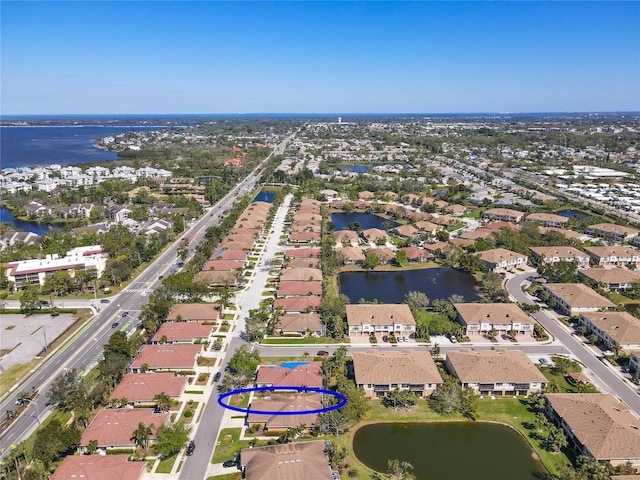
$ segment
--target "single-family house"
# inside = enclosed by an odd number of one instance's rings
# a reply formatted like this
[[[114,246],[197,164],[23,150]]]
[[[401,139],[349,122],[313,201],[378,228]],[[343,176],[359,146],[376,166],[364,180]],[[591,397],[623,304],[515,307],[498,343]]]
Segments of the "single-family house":
[[[162,324],[151,340],[151,344],[169,343],[173,344],[186,343],[203,343],[207,342],[211,334],[213,327],[209,322],[205,323],[196,321],[175,321],[173,322],[163,322]]]
[[[217,322],[224,313],[220,304],[202,303],[183,304],[175,304],[171,309],[166,320],[171,322],[180,321],[186,321]]]
[[[121,408],[117,409],[100,409],[96,416],[82,434],[78,449],[84,452],[89,442],[95,440],[99,449],[107,450],[135,449],[135,438],[133,433],[141,422],[151,428],[150,442],[154,442],[156,430],[170,419],[170,413],[155,413],[153,408]]]
[[[276,332],[282,335],[287,335],[291,336],[296,334],[300,336],[311,335],[319,337],[322,336],[324,330],[320,315],[316,313],[292,313],[283,315],[278,318],[278,322],[275,327]]]
[[[127,399],[128,403],[135,406],[153,406],[157,402],[153,399],[158,394],[163,393],[173,399],[178,399],[182,393],[187,383],[187,377],[174,375],[174,373],[164,372],[148,372],[146,373],[129,373],[124,375],[121,381],[116,387],[110,397],[111,400]]]
[[[201,354],[203,345],[199,344],[163,344],[159,345],[145,345],[134,361],[130,365],[127,370],[131,373],[143,373],[146,371],[190,371],[195,368],[197,357]]]
[[[309,442],[296,442],[262,447],[246,448],[240,452],[240,464],[246,480],[335,480],[328,460],[324,441],[311,441]]]
[[[323,409],[322,394],[318,393],[306,393],[302,394],[294,393],[271,393],[268,397],[262,398],[254,398],[250,405],[251,411],[275,412],[266,414],[262,413],[249,413],[247,417],[247,423],[249,427],[257,425],[268,431],[282,432],[286,431],[290,428],[296,428],[303,424],[310,430],[317,427],[318,417],[318,413],[306,414],[295,413]]]
[[[128,461],[128,455],[67,455],[50,478],[50,480],[110,480],[114,479],[123,480],[142,480],[146,474],[147,468],[147,462],[133,461]]]
[[[319,388],[323,387],[323,361],[313,361],[311,362],[281,362],[276,365],[262,365],[258,367],[256,382],[256,386],[275,386],[279,387],[288,386],[293,386]]]

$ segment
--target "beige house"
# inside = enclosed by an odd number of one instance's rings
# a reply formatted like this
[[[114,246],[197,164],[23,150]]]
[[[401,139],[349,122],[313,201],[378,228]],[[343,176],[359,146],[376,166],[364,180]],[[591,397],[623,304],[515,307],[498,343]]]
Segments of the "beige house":
[[[596,335],[601,342],[610,348],[615,345],[617,345],[627,350],[640,349],[640,320],[627,312],[622,312],[610,311],[608,312],[590,312],[582,313],[579,318],[579,323],[588,327],[590,331]]]
[[[254,398],[250,405],[251,410],[269,412],[275,413],[249,413],[247,416],[247,423],[249,427],[258,425],[268,431],[284,432],[290,428],[296,428],[302,424],[306,425],[308,429],[316,427],[318,419],[318,413],[306,414],[299,414],[295,412],[300,412],[318,410],[323,408],[322,394],[318,393],[297,394],[279,393],[271,393],[268,397],[260,398]]]
[[[495,249],[487,250],[476,254],[479,258],[485,262],[490,270],[496,273],[511,271],[519,267],[526,266],[528,257],[525,255],[502,248],[497,248]]]
[[[631,288],[635,282],[640,281],[640,274],[634,271],[623,268],[607,269],[583,269],[578,271],[578,277],[581,279],[588,279],[598,283],[600,285],[608,290],[625,290]]]
[[[546,409],[547,415],[565,431],[570,445],[575,449],[577,454],[590,456],[600,461],[608,461],[615,466],[630,462],[634,468],[640,467],[640,422],[627,406],[609,394],[565,394],[555,393],[546,395],[547,404]]]
[[[527,215],[525,221],[528,222],[536,223],[542,226],[549,227],[563,228],[566,224],[568,222],[569,218],[558,215],[546,213],[534,213]]]
[[[608,223],[600,223],[588,227],[586,231],[587,234],[593,236],[598,237],[615,242],[622,242],[629,241],[638,235],[640,231],[636,229],[619,225]]]
[[[347,246],[358,247],[360,242],[360,238],[358,233],[354,231],[350,230],[342,230],[334,233],[337,247]]]
[[[531,247],[532,256],[540,260],[541,263],[552,264],[563,261],[568,262],[577,262],[577,268],[586,268],[589,266],[590,258],[587,254],[573,247],[563,246],[550,246],[548,247]]]
[[[357,247],[344,247],[336,248],[335,252],[342,256],[345,264],[360,264],[364,263],[365,257],[363,250]]]
[[[470,387],[481,395],[501,396],[508,395],[527,395],[544,389],[547,383],[547,379],[529,359],[524,352],[517,350],[510,351],[504,350],[487,350],[481,351],[465,350],[463,351],[447,353],[446,366],[449,372],[459,378],[463,387]]]
[[[484,334],[494,329],[499,333],[505,333],[511,331],[517,332],[519,334],[527,334],[531,335],[533,333],[535,321],[526,314],[514,303],[459,303],[453,305],[458,313],[458,321],[466,328],[466,335],[477,334]]]
[[[640,265],[640,251],[634,247],[628,246],[596,246],[594,247],[586,247],[585,250],[589,256],[593,259],[596,264],[605,268],[610,268],[624,266],[631,268],[638,268]]]
[[[436,365],[430,354],[426,351],[402,350],[379,351],[373,350],[368,352],[353,352],[353,362],[356,384],[364,389],[366,395],[373,398],[385,396],[388,392],[397,389],[411,391],[423,397],[430,395],[443,381]]]
[[[240,452],[240,464],[246,480],[332,480],[333,478],[325,449],[325,441],[312,441],[308,442],[296,442],[262,447],[246,448]]]
[[[502,220],[502,221],[518,223],[522,220],[524,216],[523,212],[511,209],[503,208],[493,208],[484,212],[481,216],[485,219],[494,220]]]
[[[405,335],[409,336],[415,332],[416,322],[407,304],[358,304],[358,305],[346,305],[347,320],[349,335],[355,334],[386,333],[394,333],[397,335]]]
[[[175,322],[176,321],[190,321],[217,322],[224,313],[221,305],[208,303],[209,304],[198,303],[200,304],[175,304],[167,316],[167,321]]]
[[[585,285],[568,283],[562,284],[547,284],[542,287],[548,292],[550,296],[556,303],[558,309],[567,315],[574,316],[584,312],[596,312],[602,310],[608,310],[614,308],[615,304]]]
[[[638,350],[634,350],[636,351],[632,351],[630,355],[629,368],[630,371],[633,372],[637,371],[640,366],[640,351]]]

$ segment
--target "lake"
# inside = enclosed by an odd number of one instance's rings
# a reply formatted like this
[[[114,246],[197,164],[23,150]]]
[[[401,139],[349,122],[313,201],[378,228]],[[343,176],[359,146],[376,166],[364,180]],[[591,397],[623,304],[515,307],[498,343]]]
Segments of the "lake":
[[[118,156],[116,152],[105,151],[96,147],[93,142],[102,137],[111,136],[134,130],[161,130],[162,126],[127,125],[107,126],[92,124],[79,125],[5,126],[0,127],[0,158],[2,158],[2,168],[58,164],[65,165],[102,161],[116,160]]]
[[[586,218],[590,216],[586,213],[579,210],[571,209],[567,209],[560,211],[556,212],[557,215],[567,218]]]
[[[396,459],[409,462],[414,468],[413,472],[418,480],[458,480],[463,479],[486,480],[537,480],[549,478],[541,462],[533,457],[533,451],[519,433],[507,426],[498,424],[478,422],[439,422],[437,423],[382,423],[363,426],[355,432],[353,443],[354,453],[359,460],[368,467],[379,472],[386,472],[388,459]]]
[[[343,165],[342,168],[343,171],[351,171],[357,173],[365,173],[367,172],[369,168],[365,166],[357,165]]]
[[[385,230],[398,226],[399,223],[371,213],[349,213],[346,212],[342,213],[332,213],[330,219],[336,226],[335,231],[345,230],[350,223],[358,222],[363,230],[374,228]]]
[[[42,235],[50,230],[59,227],[57,225],[39,222],[25,221],[16,218],[12,212],[0,206],[0,223],[10,223],[14,230],[30,232],[40,235]]]
[[[476,289],[476,281],[472,276],[449,267],[440,268],[433,268],[399,271],[347,272],[340,273],[338,278],[340,293],[347,295],[352,303],[356,303],[361,298],[367,301],[377,300],[383,303],[404,303],[406,294],[410,291],[419,291],[425,293],[430,300],[445,299],[454,294],[462,295],[465,302],[473,302],[481,299]]]

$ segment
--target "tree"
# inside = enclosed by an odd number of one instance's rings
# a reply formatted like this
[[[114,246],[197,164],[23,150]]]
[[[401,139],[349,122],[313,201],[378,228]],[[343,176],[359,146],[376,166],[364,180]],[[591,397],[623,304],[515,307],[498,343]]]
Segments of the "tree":
[[[148,448],[149,441],[155,427],[154,424],[152,424],[145,426],[143,422],[139,422],[137,427],[132,434],[132,439],[134,439],[136,445],[140,447],[145,450]]]
[[[389,393],[382,399],[382,405],[388,408],[399,409],[409,409],[417,404],[417,395],[413,392],[404,390],[400,390],[397,388]]]
[[[395,260],[397,264],[401,267],[405,267],[408,263],[408,259],[407,252],[404,250],[397,250]]]
[[[155,395],[153,399],[156,403],[156,407],[159,411],[164,412],[168,411],[171,406],[172,402],[171,397],[164,392],[162,392]]]
[[[370,270],[374,269],[378,266],[380,265],[380,259],[379,255],[373,252],[367,252],[366,254],[365,252],[364,266],[365,268]]]
[[[88,455],[92,455],[96,452],[99,445],[98,444],[98,440],[92,440],[88,442],[86,447],[85,452]]]
[[[23,292],[20,298],[20,313],[30,314],[41,308],[39,297],[39,287],[27,287]]]
[[[73,398],[76,394],[81,381],[80,371],[74,369],[70,369],[59,375],[53,382],[47,396],[52,404],[64,410],[70,409],[73,402]]]
[[[186,425],[181,422],[176,422],[174,423],[167,423],[159,427],[156,432],[156,437],[157,439],[154,445],[154,449],[160,456],[165,458],[179,452],[182,449],[189,439],[189,434],[190,430]]]
[[[253,378],[257,368],[261,360],[258,350],[250,351],[246,345],[243,345],[239,348],[238,348],[232,357],[229,362],[229,370],[235,378],[238,385],[246,386]]]
[[[578,280],[576,272],[577,266],[577,262],[559,261],[560,262],[548,263],[544,263],[540,269],[540,274],[546,278],[551,283],[574,283]]]
[[[549,434],[547,440],[548,446],[552,453],[559,453],[567,444],[567,440],[563,430],[555,425],[550,425],[549,430]]]
[[[409,291],[405,296],[405,302],[409,307],[412,311],[416,311],[428,307],[430,300],[426,294],[422,292],[418,291]]]
[[[66,454],[71,452],[76,449],[79,443],[81,434],[74,426],[68,427],[63,426],[57,418],[47,423],[37,430],[33,446],[33,454],[36,458],[40,459],[47,469],[57,460]]]
[[[401,461],[397,459],[388,459],[387,475],[386,475],[389,480],[411,480],[415,479],[415,475],[412,474],[413,467],[410,463],[405,461]]]
[[[462,388],[455,379],[451,377],[447,377],[443,383],[436,388],[429,400],[429,404],[430,408],[441,415],[451,415],[456,413],[460,414],[469,419],[475,420],[477,407],[477,396],[473,390],[469,387]]]

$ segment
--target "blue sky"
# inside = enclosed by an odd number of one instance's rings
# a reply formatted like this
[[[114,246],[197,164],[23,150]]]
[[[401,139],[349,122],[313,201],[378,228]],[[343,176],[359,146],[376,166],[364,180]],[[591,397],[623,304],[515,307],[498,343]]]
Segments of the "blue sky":
[[[0,4],[0,114],[126,113],[383,113],[530,112],[640,110],[640,2],[177,2],[18,2],[3,0]]]

